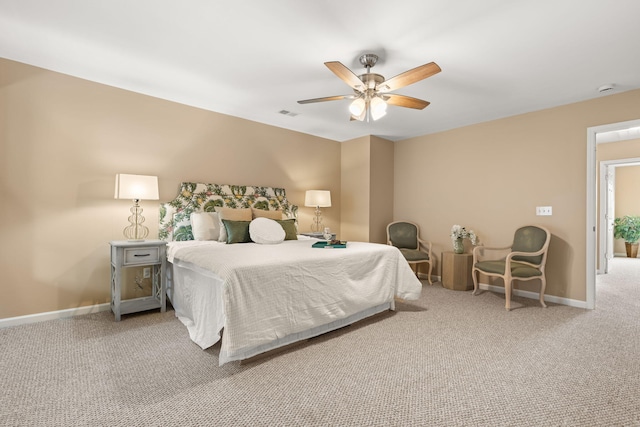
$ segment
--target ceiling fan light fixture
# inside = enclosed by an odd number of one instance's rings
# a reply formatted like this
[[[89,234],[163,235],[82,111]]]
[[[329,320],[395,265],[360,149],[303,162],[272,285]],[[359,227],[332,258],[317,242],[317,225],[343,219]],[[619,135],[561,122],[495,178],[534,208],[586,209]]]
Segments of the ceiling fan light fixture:
[[[359,58],[360,62],[366,69],[366,73],[358,75],[338,61],[330,61],[324,63],[326,67],[345,83],[352,88],[355,94],[333,96],[302,100],[297,102],[303,104],[346,99],[355,99],[349,106],[350,120],[368,121],[377,120],[385,116],[388,103],[395,106],[422,110],[430,103],[423,100],[389,92],[402,88],[432,76],[442,71],[440,67],[434,62],[427,63],[399,74],[389,79],[385,79],[382,75],[371,72],[371,68],[377,63],[378,56],[374,54],[364,54]]]
[[[371,116],[374,121],[379,119],[386,115],[387,104],[381,98],[376,96],[371,99],[370,104],[371,112]]]
[[[386,111],[377,112],[377,113],[372,111],[372,113],[371,115],[373,120],[376,121],[381,118],[385,116],[386,115]]]
[[[352,115],[357,117],[361,116],[366,109],[366,105],[364,99],[360,97],[356,99],[350,104],[349,109]]]

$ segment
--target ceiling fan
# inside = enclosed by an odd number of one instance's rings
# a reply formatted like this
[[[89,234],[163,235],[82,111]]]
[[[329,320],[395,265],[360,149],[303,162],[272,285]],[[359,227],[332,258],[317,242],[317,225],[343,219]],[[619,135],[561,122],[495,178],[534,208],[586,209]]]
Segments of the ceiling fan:
[[[407,86],[436,74],[442,70],[436,63],[431,62],[409,70],[386,80],[382,75],[369,72],[378,60],[378,56],[374,54],[365,54],[359,57],[359,62],[367,69],[366,73],[358,76],[343,64],[337,61],[325,62],[326,66],[337,76],[350,86],[355,94],[331,96],[297,101],[302,104],[347,99],[355,100],[350,104],[351,120],[363,121],[365,118],[377,120],[386,114],[387,104],[421,110],[430,104],[426,101],[403,95],[388,93],[397,89]]]

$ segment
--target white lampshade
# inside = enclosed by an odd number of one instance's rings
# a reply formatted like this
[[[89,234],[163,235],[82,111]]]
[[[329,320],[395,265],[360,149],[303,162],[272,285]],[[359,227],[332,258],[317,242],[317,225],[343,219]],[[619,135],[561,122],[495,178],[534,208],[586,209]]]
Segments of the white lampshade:
[[[118,199],[141,200],[159,200],[158,180],[157,176],[152,176],[125,174],[117,174],[115,184],[115,198]]]
[[[370,104],[371,112],[371,116],[373,120],[377,120],[382,117],[386,114],[387,104],[382,99],[378,97],[371,98]]]
[[[308,190],[305,194],[305,206],[310,207],[331,207],[331,200],[330,191],[326,190]]]
[[[350,105],[349,109],[351,113],[355,116],[359,116],[365,111],[366,107],[365,100],[362,98],[356,98]]]

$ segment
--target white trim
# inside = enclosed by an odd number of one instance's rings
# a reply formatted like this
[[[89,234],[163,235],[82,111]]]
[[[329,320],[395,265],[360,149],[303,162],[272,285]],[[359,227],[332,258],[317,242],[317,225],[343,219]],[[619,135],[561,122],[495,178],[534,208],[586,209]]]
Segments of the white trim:
[[[596,136],[598,133],[622,130],[640,126],[640,120],[629,121],[591,127],[587,128],[587,151],[586,202],[586,306],[590,309],[595,309],[595,304],[596,250],[596,191],[597,186],[596,177]]]
[[[104,303],[89,306],[85,306],[69,309],[47,312],[2,319],[0,319],[0,328],[4,328],[9,327],[34,323],[44,321],[68,318],[75,316],[100,312],[110,310],[110,303]]]
[[[587,309],[587,302],[585,301],[576,300],[549,295],[545,295],[544,298],[545,302],[549,302],[574,307]],[[539,298],[539,293],[537,292],[526,291],[517,289],[512,289],[512,295],[538,300]],[[485,284],[483,283],[479,283],[479,288],[485,290],[498,293],[505,293],[504,287]]]
[[[599,218],[599,243],[598,258],[596,274],[601,274],[608,273],[608,262],[607,255],[609,252],[610,241],[614,238],[609,235],[609,219],[608,214],[615,200],[615,196],[611,197],[609,190],[612,181],[615,190],[615,167],[611,171],[606,161],[599,161],[599,210],[598,214]]]

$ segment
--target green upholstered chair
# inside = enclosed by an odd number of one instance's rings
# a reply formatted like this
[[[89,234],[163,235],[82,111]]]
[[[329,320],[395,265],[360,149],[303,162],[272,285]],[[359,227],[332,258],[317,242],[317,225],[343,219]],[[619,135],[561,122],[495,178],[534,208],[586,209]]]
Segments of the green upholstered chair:
[[[432,285],[431,273],[433,264],[432,251],[432,245],[431,243],[421,239],[418,225],[414,223],[403,221],[396,221],[387,225],[387,243],[398,248],[406,260],[418,275],[418,264],[424,263],[428,265],[428,271],[427,276],[428,282]]]
[[[475,247],[473,251],[473,265],[472,274],[474,285],[473,296],[478,294],[478,277],[480,273],[492,277],[501,277],[504,282],[506,303],[505,308],[509,312],[513,280],[526,281],[539,279],[541,283],[539,298],[540,304],[545,308],[544,293],[546,285],[545,267],[551,234],[544,227],[530,225],[522,227],[515,231],[513,245],[503,248],[491,248],[480,246]],[[499,257],[500,253],[505,256]]]

